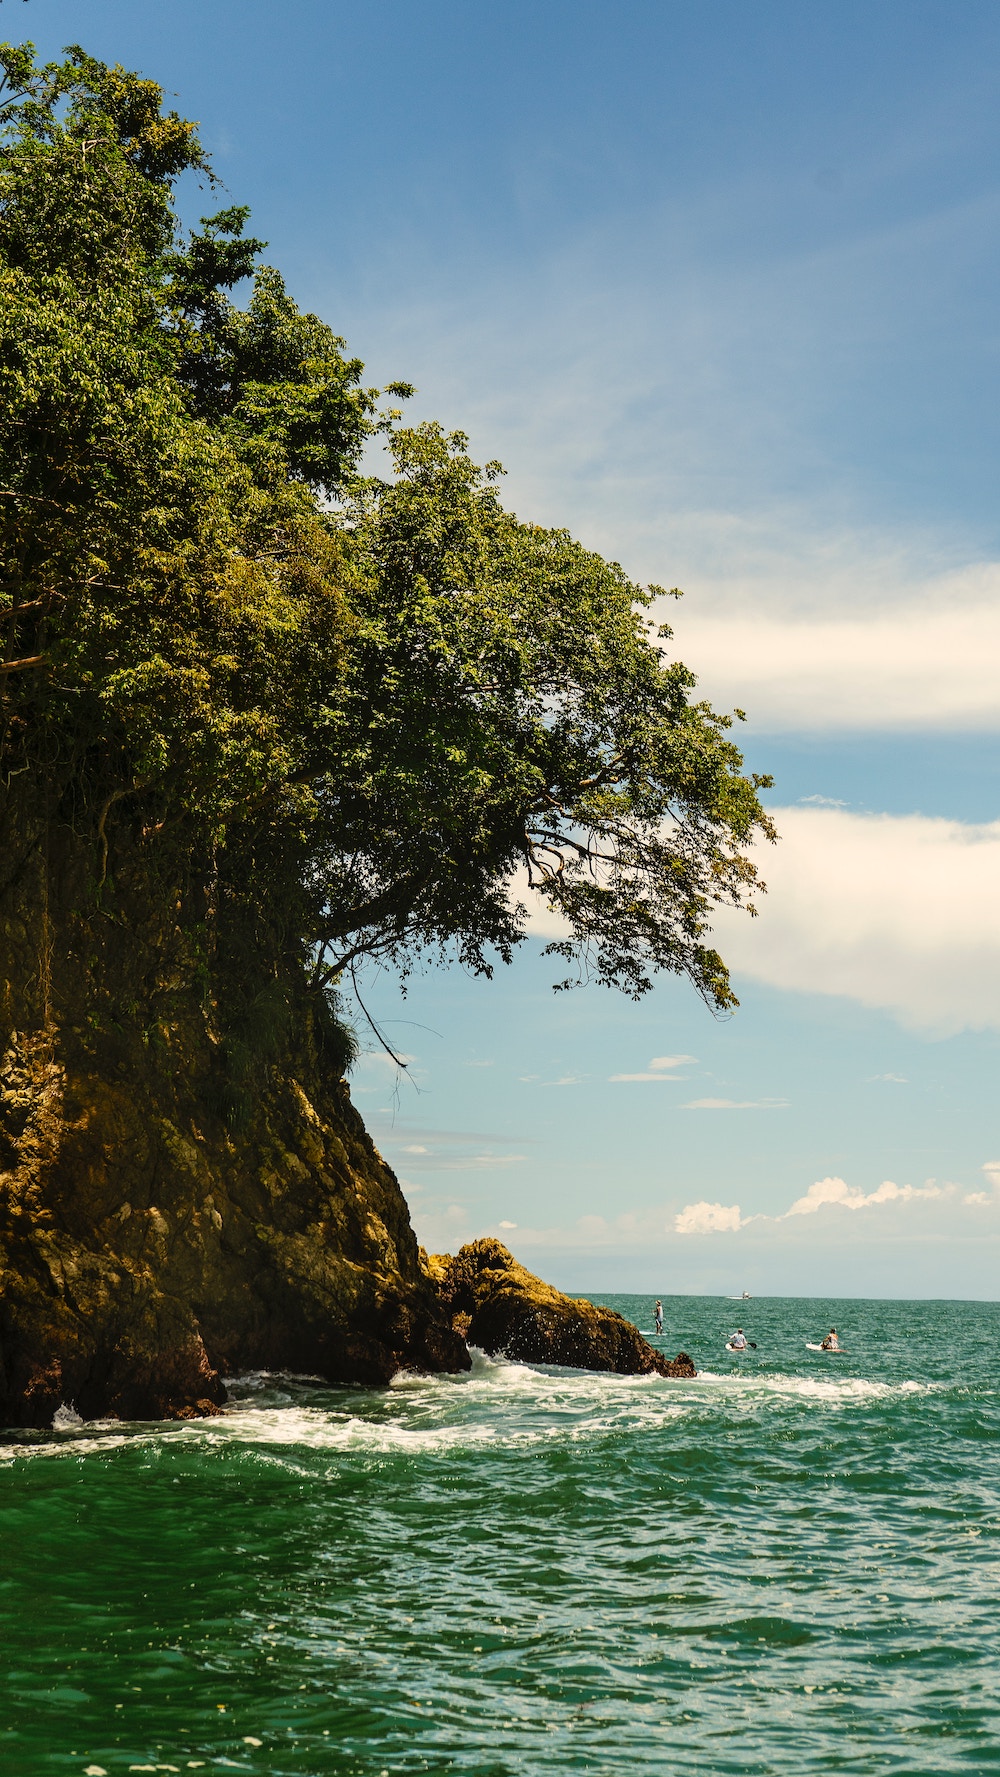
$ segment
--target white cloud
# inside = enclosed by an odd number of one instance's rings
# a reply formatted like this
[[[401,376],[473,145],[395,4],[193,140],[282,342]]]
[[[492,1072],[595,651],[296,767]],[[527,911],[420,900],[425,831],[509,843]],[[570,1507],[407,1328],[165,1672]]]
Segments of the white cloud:
[[[679,1108],[698,1110],[719,1110],[774,1109],[787,1108],[788,1101],[773,1099],[754,1101],[737,1101],[726,1098],[712,1097],[705,1097],[691,1101]]]
[[[945,1036],[963,1029],[1000,1028],[1000,821],[975,825],[919,815],[858,814],[836,809],[787,807],[773,810],[781,838],[778,846],[764,848],[758,860],[769,887],[756,921],[724,911],[716,920],[718,945],[734,969],[776,988],[844,996],[892,1013],[906,1026]]]
[[[760,1214],[743,1217],[739,1205],[728,1206],[702,1201],[688,1205],[674,1217],[674,1232],[684,1235],[703,1235],[740,1231],[752,1222],[777,1224],[795,1217],[814,1215],[833,1208],[855,1211],[886,1205],[899,1205],[944,1198],[954,1198],[955,1186],[938,1187],[932,1180],[921,1187],[885,1181],[869,1193],[848,1185],[841,1177],[831,1176],[815,1183],[782,1214],[775,1217]],[[963,1199],[968,1203],[988,1202],[985,1193]]]
[[[889,1083],[902,1084],[909,1083],[907,1077],[892,1073],[885,1073],[869,1077],[872,1083]]]
[[[816,1214],[824,1207],[833,1205],[854,1211],[889,1202],[910,1202],[916,1199],[940,1198],[948,1193],[931,1183],[921,1188],[916,1188],[908,1184],[900,1186],[891,1181],[885,1181],[873,1191],[866,1194],[856,1187],[850,1187],[841,1177],[827,1177],[811,1186],[805,1195],[795,1201],[781,1219],[799,1215]]]
[[[739,1205],[725,1206],[718,1202],[701,1201],[687,1206],[675,1216],[674,1225],[676,1233],[684,1235],[702,1235],[715,1232],[731,1232],[739,1230],[744,1224]]]
[[[757,732],[845,730],[995,731],[1000,728],[1000,566],[989,562],[943,576],[933,584],[913,587],[904,605],[901,588],[884,589],[875,609],[829,617],[827,601],[817,599],[818,614],[790,613],[754,602],[752,610],[714,609],[708,604],[663,613],[677,632],[671,646],[699,677],[700,692],[721,708],[745,708]]]
[[[963,1199],[964,1204],[977,1205],[983,1205],[992,1204],[1000,1201],[1000,1161],[990,1161],[983,1164],[982,1170],[986,1175],[988,1181],[992,1188],[992,1192],[979,1192],[966,1195]]]
[[[514,1250],[530,1265],[544,1269],[542,1254],[573,1253],[609,1259],[630,1254],[645,1260],[651,1255],[670,1256],[678,1237],[684,1237],[684,1253],[691,1252],[688,1243],[701,1239],[715,1247],[718,1235],[740,1236],[740,1250],[762,1255],[820,1254],[833,1247],[861,1249],[888,1241],[931,1243],[928,1250],[956,1239],[978,1245],[987,1236],[1000,1238],[1000,1162],[984,1166],[994,1190],[963,1195],[959,1185],[927,1181],[919,1187],[887,1180],[867,1191],[835,1176],[817,1181],[783,1213],[744,1213],[739,1203],[699,1200],[676,1211],[662,1205],[621,1211],[613,1216],[588,1213],[570,1223],[529,1226],[484,1217],[473,1221],[466,1210],[454,1204],[442,1212],[416,1212],[415,1224],[419,1239],[435,1251],[498,1231],[513,1238]],[[723,1240],[720,1250],[732,1254],[732,1246]],[[984,1224],[983,1209],[993,1212]]]

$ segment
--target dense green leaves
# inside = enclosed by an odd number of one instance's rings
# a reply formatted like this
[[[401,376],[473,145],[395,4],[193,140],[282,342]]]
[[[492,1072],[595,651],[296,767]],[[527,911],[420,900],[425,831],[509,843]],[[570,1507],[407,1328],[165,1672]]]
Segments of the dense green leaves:
[[[551,947],[583,972],[641,994],[658,968],[685,973],[716,1006],[732,1002],[724,966],[706,939],[714,906],[744,900],[755,879],[745,848],[767,824],[724,719],[691,698],[693,677],[667,657],[647,614],[651,595],[566,534],[518,521],[497,498],[498,466],[475,467],[461,434],[402,426],[325,323],[298,310],[237,206],[217,212],[184,242],[171,210],[173,182],[185,172],[210,178],[194,127],[162,109],[157,86],[72,50],[65,63],[36,69],[30,52],[6,47],[0,170],[0,636],[0,754],[6,775],[28,772],[94,833],[96,890],[105,894],[115,833],[213,884],[204,902],[281,930],[285,952],[322,987],[362,957],[379,954],[406,969],[421,951],[454,946],[473,970],[510,957],[536,892],[564,916],[566,935]],[[383,480],[358,473],[364,444],[384,431],[393,465]],[[245,308],[230,292],[252,278]]]

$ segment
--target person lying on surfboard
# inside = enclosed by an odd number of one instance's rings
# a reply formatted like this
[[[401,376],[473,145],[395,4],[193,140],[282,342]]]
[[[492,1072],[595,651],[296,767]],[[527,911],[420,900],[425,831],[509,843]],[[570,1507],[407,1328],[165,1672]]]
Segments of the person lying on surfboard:
[[[831,1327],[829,1333],[823,1340],[821,1344],[821,1349],[825,1351],[836,1351],[840,1349],[838,1336],[835,1328]]]

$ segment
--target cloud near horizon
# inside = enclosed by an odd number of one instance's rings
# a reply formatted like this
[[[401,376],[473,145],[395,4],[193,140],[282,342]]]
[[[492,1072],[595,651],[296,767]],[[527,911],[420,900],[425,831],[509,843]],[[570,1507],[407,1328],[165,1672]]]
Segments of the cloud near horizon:
[[[900,1213],[907,1219],[920,1207],[935,1208],[947,1217],[947,1235],[960,1231],[963,1210],[971,1211],[964,1232],[978,1236],[983,1230],[982,1209],[1000,1210],[1000,1162],[991,1161],[981,1167],[992,1189],[965,1194],[959,1185],[928,1180],[921,1187],[886,1180],[868,1193],[835,1175],[817,1181],[785,1211],[775,1216],[759,1212],[743,1215],[741,1205],[698,1200],[672,1213],[662,1207],[622,1212],[612,1218],[588,1213],[569,1225],[534,1227],[505,1218],[476,1224],[468,1210],[452,1202],[445,1208],[415,1208],[414,1219],[417,1236],[429,1250],[443,1250],[450,1239],[456,1246],[486,1234],[508,1240],[516,1232],[518,1250],[660,1251],[673,1235],[687,1239],[739,1234],[754,1225],[771,1242],[806,1233],[812,1217],[823,1216],[822,1240],[836,1240],[837,1233],[856,1232],[863,1225],[885,1231],[885,1218]],[[905,1223],[889,1223],[895,1236],[905,1232]],[[859,1224],[854,1214],[834,1215],[841,1212],[869,1212]]]
[[[909,1184],[900,1186],[891,1181],[885,1181],[873,1192],[866,1194],[856,1187],[849,1187],[844,1180],[835,1176],[826,1178],[812,1185],[804,1196],[796,1200],[779,1220],[798,1215],[816,1214],[824,1207],[834,1205],[850,1210],[859,1210],[878,1204],[893,1202],[909,1202],[915,1199],[939,1198],[950,1193],[932,1184],[917,1189]]]
[[[760,1213],[744,1217],[738,1204],[726,1205],[701,1201],[688,1205],[674,1216],[673,1231],[681,1235],[703,1235],[722,1232],[736,1232],[754,1222],[784,1222],[794,1217],[814,1215],[827,1208],[834,1207],[855,1211],[892,1203],[900,1204],[955,1195],[957,1186],[939,1187],[931,1181],[919,1188],[908,1184],[901,1186],[888,1179],[869,1194],[850,1186],[841,1177],[831,1176],[815,1183],[782,1214],[772,1217]],[[988,1201],[983,1195],[965,1198],[964,1202]]]

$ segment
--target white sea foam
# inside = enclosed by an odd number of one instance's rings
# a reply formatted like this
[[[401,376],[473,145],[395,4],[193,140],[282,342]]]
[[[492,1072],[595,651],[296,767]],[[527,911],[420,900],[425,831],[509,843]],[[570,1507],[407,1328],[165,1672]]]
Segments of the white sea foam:
[[[947,1385],[906,1380],[897,1384],[843,1375],[818,1377],[754,1371],[737,1374],[703,1371],[694,1379],[629,1376],[518,1363],[473,1351],[472,1371],[456,1376],[428,1376],[402,1372],[387,1391],[330,1390],[313,1378],[255,1372],[231,1380],[231,1402],[219,1417],[154,1428],[126,1428],[114,1421],[84,1425],[71,1409],[59,1409],[51,1435],[22,1433],[0,1450],[0,1462],[29,1456],[101,1453],[128,1445],[246,1444],[263,1453],[281,1447],[286,1464],[297,1450],[359,1456],[440,1454],[478,1448],[582,1443],[629,1432],[648,1432],[684,1416],[763,1412],[780,1404],[832,1410],[873,1405],[895,1396],[929,1393]]]

